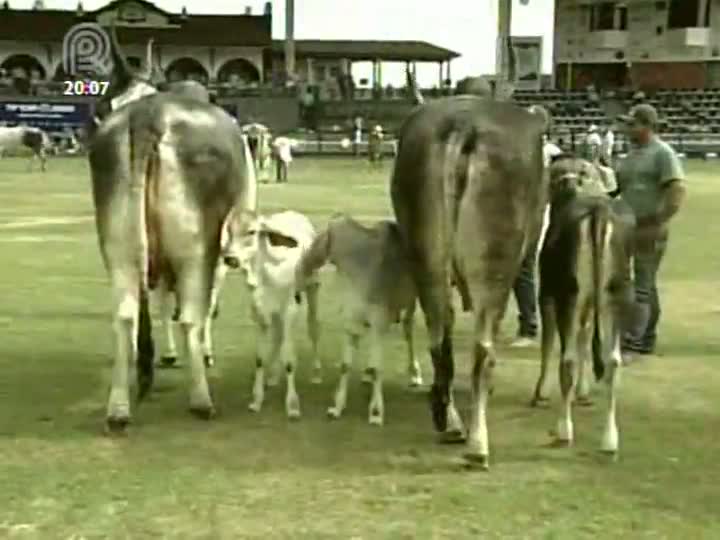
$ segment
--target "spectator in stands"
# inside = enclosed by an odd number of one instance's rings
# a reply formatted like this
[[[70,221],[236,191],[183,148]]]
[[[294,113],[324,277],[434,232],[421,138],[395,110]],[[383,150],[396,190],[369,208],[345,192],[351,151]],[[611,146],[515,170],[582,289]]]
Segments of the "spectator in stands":
[[[602,141],[601,152],[600,158],[603,165],[607,167],[612,167],[612,161],[615,139],[614,133],[611,126],[607,126],[604,133]]]
[[[596,161],[599,157],[602,144],[602,139],[598,132],[598,127],[593,123],[589,128],[585,140],[583,153],[585,158],[591,161]]]
[[[635,298],[638,308],[638,315],[632,329],[624,338],[623,350],[641,354],[653,354],[656,345],[657,327],[661,312],[660,301],[656,281],[658,271],[666,249],[670,219],[679,211],[685,196],[685,176],[682,164],[676,152],[655,133],[658,123],[657,109],[647,103],[633,106],[628,115],[623,115],[618,118],[626,127],[628,137],[633,143],[627,156],[617,167],[618,189],[635,213],[638,227],[636,232],[634,271]]]

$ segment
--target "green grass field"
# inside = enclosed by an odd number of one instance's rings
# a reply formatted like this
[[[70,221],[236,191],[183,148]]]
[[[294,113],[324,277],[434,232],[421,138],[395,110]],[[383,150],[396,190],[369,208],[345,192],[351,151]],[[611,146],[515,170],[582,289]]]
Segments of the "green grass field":
[[[356,369],[345,417],[331,423],[325,416],[336,380],[342,337],[332,273],[322,293],[322,358],[326,367],[324,385],[310,385],[304,322],[299,327],[301,422],[291,423],[285,419],[282,388],[271,389],[260,415],[247,412],[256,339],[239,276],[230,275],[224,292],[216,335],[217,366],[209,374],[219,416],[206,423],[187,414],[186,372],[159,369],[154,396],[135,411],[128,438],[107,438],[102,433],[113,347],[110,320],[110,292],[97,248],[86,163],[79,159],[53,159],[46,174],[26,172],[26,160],[0,159],[0,369],[0,537],[56,539],[233,538],[343,539],[510,538],[544,539],[617,538],[720,539],[720,468],[718,461],[720,422],[720,299],[717,288],[720,264],[715,247],[720,236],[720,182],[711,164],[690,163],[689,201],[676,223],[661,278],[664,307],[659,354],[623,370],[620,397],[621,454],[618,463],[606,463],[598,454],[603,402],[576,412],[577,443],[571,450],[545,447],[556,415],[557,389],[549,410],[527,407],[539,364],[537,348],[519,352],[501,346],[494,395],[490,401],[491,472],[467,472],[458,465],[460,448],[435,444],[425,393],[406,389],[404,350],[399,327],[386,346],[386,426],[378,428],[367,425],[367,393]],[[345,211],[365,221],[391,215],[387,186],[390,166],[374,171],[364,161],[303,159],[294,162],[289,186],[261,185],[261,207],[264,212],[288,208],[306,213],[320,227],[333,211]],[[461,313],[456,329],[460,411],[468,402],[470,319]],[[416,338],[426,380],[432,379],[423,320],[417,317]],[[503,328],[506,338],[516,331],[513,305]]]

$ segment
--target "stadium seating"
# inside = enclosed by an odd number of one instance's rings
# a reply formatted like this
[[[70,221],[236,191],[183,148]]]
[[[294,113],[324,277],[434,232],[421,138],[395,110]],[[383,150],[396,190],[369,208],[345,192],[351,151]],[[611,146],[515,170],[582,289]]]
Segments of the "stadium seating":
[[[573,91],[543,90],[537,91],[517,90],[514,95],[514,101],[524,106],[540,104],[548,108],[553,118],[552,134],[555,138],[566,143],[580,138],[591,125],[606,126],[611,124],[615,116],[611,111],[612,105],[624,110],[637,103],[646,102],[655,106],[661,119],[660,132],[664,139],[685,154],[703,156],[709,153],[720,153],[720,89],[675,90],[669,89],[646,95],[641,92],[609,92],[599,95],[591,91]],[[625,146],[620,136],[617,143],[619,152]]]

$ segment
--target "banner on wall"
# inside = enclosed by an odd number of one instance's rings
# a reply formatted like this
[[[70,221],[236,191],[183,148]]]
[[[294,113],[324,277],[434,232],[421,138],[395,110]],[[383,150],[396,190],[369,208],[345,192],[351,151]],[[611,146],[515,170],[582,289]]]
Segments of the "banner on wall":
[[[511,42],[513,49],[516,62],[516,72],[517,78],[516,89],[538,90],[541,88],[542,78],[542,44],[543,40],[542,36],[511,36]]]

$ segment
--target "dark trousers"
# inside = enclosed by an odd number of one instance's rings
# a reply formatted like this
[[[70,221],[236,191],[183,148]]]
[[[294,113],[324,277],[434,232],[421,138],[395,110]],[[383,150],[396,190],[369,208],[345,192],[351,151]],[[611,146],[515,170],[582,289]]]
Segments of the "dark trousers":
[[[536,258],[538,245],[536,243],[530,246],[522,262],[520,271],[513,285],[513,290],[517,304],[519,313],[518,321],[519,323],[519,337],[535,337],[537,333],[537,301],[535,281]]]
[[[276,181],[279,183],[287,182],[288,178],[288,168],[287,163],[280,159],[276,157]]]
[[[630,348],[650,352],[655,348],[657,334],[657,327],[661,314],[661,307],[657,284],[657,274],[666,250],[668,237],[666,232],[648,245],[638,246],[634,258],[634,278],[635,298],[637,314],[631,331],[626,336],[625,345]]]

